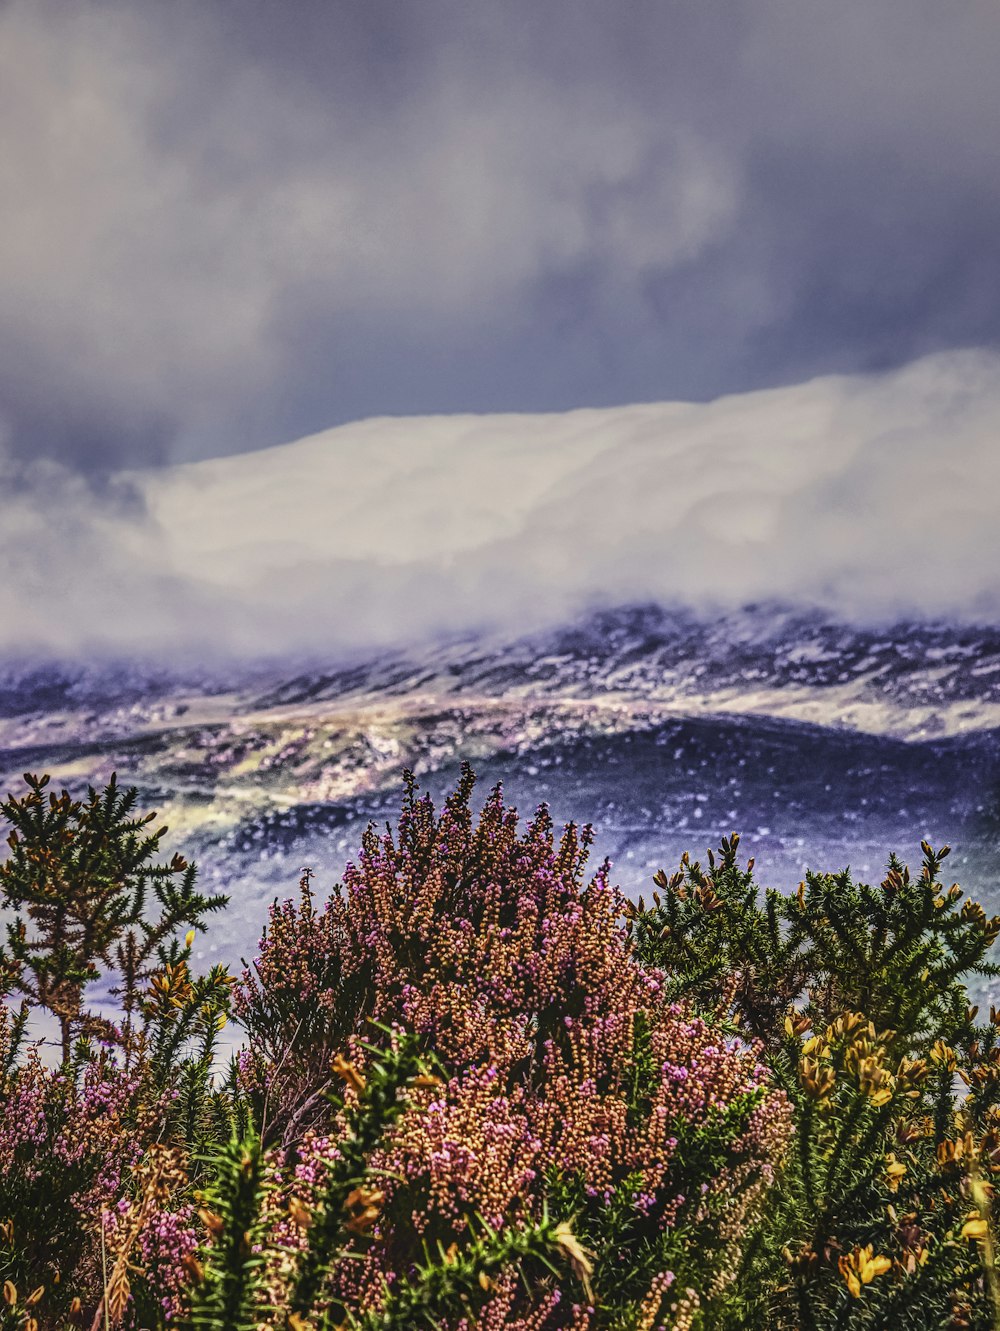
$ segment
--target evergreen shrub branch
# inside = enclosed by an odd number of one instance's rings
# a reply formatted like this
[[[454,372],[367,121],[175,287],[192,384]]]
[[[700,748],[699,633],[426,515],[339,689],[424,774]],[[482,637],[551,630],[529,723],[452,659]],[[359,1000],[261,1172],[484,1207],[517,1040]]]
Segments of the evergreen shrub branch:
[[[260,1141],[252,1130],[241,1138],[233,1138],[208,1162],[213,1182],[204,1193],[200,1217],[212,1240],[203,1265],[196,1258],[190,1263],[195,1280],[188,1313],[181,1324],[185,1331],[254,1331],[269,1311],[265,1299],[263,1248],[267,1241],[267,1228],[263,1213],[270,1182]]]
[[[316,1302],[325,1278],[339,1253],[339,1241],[352,1237],[349,1227],[356,1233],[364,1233],[377,1217],[381,1193],[367,1185],[372,1181],[371,1158],[387,1132],[406,1110],[406,1086],[418,1080],[426,1084],[439,1080],[431,1070],[433,1061],[421,1054],[417,1040],[411,1035],[400,1035],[384,1028],[391,1041],[386,1050],[367,1043],[361,1046],[371,1057],[364,1073],[343,1057],[335,1061],[335,1070],[354,1092],[354,1100],[344,1105],[343,1127],[337,1143],[337,1154],[329,1166],[318,1209],[309,1228],[309,1245],[300,1264],[290,1298],[292,1313],[306,1314]],[[354,1193],[359,1202],[352,1217],[350,1202]]]
[[[744,1306],[733,1324],[750,1327],[756,1317],[775,1327],[846,1328],[889,1325],[887,1308],[903,1327],[937,1326],[947,1307],[951,1325],[992,1325],[997,1313],[978,1244],[991,1240],[990,1222],[972,1202],[971,1170],[985,1160],[984,1176],[1000,1174],[1000,1013],[979,1026],[967,992],[970,979],[998,974],[988,957],[1000,923],[939,878],[947,853],[922,842],[923,866],[915,876],[893,855],[880,885],[856,884],[849,874],[808,875],[795,894],[757,891],[752,864],[740,865],[735,834],[703,865],[685,856],[675,874],[657,873],[652,903],[626,910],[638,957],[666,971],[670,993],[718,1013],[722,995],[729,1020],[759,1041],[762,1056],[795,1105],[795,1136],[757,1238],[749,1246],[739,1277]],[[968,1088],[961,1103],[953,1089],[959,1079]]]

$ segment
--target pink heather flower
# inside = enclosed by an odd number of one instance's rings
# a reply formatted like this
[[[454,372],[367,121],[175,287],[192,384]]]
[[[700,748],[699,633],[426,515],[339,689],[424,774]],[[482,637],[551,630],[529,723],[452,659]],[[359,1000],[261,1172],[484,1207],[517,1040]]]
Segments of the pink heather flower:
[[[444,1086],[413,1091],[412,1105],[372,1162],[384,1175],[382,1214],[360,1261],[341,1263],[335,1289],[352,1306],[378,1304],[384,1281],[404,1276],[412,1260],[414,1237],[447,1247],[477,1213],[497,1227],[540,1214],[546,1178],[580,1174],[595,1217],[627,1185],[637,1221],[658,1232],[689,1224],[694,1247],[723,1246],[731,1259],[789,1137],[790,1105],[761,1078],[756,1049],[721,1041],[708,1022],[662,999],[664,975],[634,962],[621,921],[623,901],[602,867],[585,883],[590,831],[569,827],[557,844],[545,809],[524,829],[495,789],[477,822],[469,809],[470,778],[437,816],[429,800],[409,796],[395,834],[366,833],[358,862],[346,870],[343,887],[320,909],[309,897],[273,908],[254,973],[245,975],[235,1005],[250,1029],[252,1050],[239,1064],[244,1084],[268,1101],[296,1158],[286,1169],[278,1163],[274,1207],[285,1206],[292,1187],[308,1205],[335,1154],[337,1118],[302,1120],[303,1106],[328,1072],[330,1054],[343,1051],[362,1065],[369,1017],[423,1034],[449,1073]],[[558,1298],[529,1310],[516,1282],[487,1299],[480,1324],[484,1331],[536,1331],[548,1317],[553,1327],[587,1331],[593,1312]],[[677,1157],[680,1141],[717,1121],[717,1111],[738,1102],[749,1106],[738,1140],[720,1143],[723,1162],[712,1178],[693,1177]],[[632,1053],[641,1031],[652,1071],[637,1101]],[[295,1019],[282,1027],[279,1015],[288,1008]]]

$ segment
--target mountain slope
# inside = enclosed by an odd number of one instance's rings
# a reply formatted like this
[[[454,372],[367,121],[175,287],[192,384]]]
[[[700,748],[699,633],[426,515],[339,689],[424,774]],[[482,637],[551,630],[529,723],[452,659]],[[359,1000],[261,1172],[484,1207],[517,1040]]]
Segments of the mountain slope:
[[[395,817],[404,766],[441,798],[468,759],[487,785],[501,779],[522,810],[546,799],[556,818],[594,821],[599,853],[613,856],[622,885],[637,891],[656,868],[739,829],[767,880],[792,886],[807,865],[878,871],[889,849],[911,854],[921,838],[956,843],[955,874],[997,906],[994,867],[1000,858],[1000,630],[918,622],[863,629],[770,604],[715,617],[648,605],[599,612],[562,629],[506,638],[465,638],[431,648],[358,657],[337,667],[285,661],[243,669],[170,671],[136,666],[7,666],[0,674],[0,784],[11,790],[24,770],[45,770],[72,788],[106,780],[112,771],[140,787],[145,804],[162,809],[179,847],[194,854],[212,879],[233,893],[236,905],[216,948],[251,948],[269,895],[292,891],[301,865],[311,863],[329,883],[356,850],[364,822]]]

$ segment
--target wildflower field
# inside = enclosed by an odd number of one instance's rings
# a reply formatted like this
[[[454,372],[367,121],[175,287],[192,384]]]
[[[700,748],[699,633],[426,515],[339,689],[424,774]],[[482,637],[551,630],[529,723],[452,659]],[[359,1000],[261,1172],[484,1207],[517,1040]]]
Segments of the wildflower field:
[[[495,788],[475,816],[471,770],[439,811],[408,777],[397,825],[365,832],[357,858],[328,898],[305,872],[296,898],[273,905],[256,957],[240,971],[194,969],[196,933],[226,901],[199,891],[194,865],[160,858],[161,829],[115,781],[79,801],[32,774],[0,807],[9,832],[0,885],[6,928],[0,955],[0,1331],[179,1327],[210,1331],[442,1328],[448,1331],[683,1331],[687,1328],[841,1331],[1000,1327],[992,1195],[1000,1164],[1000,1015],[971,1007],[966,984],[996,973],[988,958],[1000,924],[941,877],[948,850],[922,844],[923,864],[912,872],[892,855],[880,884],[856,884],[847,873],[809,875],[793,895],[759,890],[734,834],[702,860],[657,873],[650,903],[626,901],[603,866],[588,867],[589,827],[555,831],[544,808],[524,823]],[[95,982],[113,986],[115,1020],[88,1010]],[[51,1058],[27,1034],[39,1015],[59,1031]],[[227,1022],[239,1027],[238,1052],[225,1064],[218,1047]]]

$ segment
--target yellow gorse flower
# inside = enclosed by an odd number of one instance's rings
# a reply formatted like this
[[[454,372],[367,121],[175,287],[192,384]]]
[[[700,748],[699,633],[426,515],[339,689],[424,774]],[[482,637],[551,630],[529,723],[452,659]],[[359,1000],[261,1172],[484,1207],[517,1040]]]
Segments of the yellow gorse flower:
[[[593,1293],[590,1283],[590,1278],[593,1273],[592,1254],[581,1245],[567,1222],[563,1221],[558,1224],[552,1234],[552,1243],[564,1254],[582,1285],[589,1301],[593,1302]]]
[[[792,1007],[787,1013],[784,1020],[784,1027],[786,1034],[789,1038],[797,1038],[806,1032],[811,1024],[809,1018]]]
[[[954,1050],[947,1045],[941,1038],[934,1042],[930,1050],[930,1058],[935,1064],[944,1068],[949,1072],[953,1072],[957,1065],[957,1058]]]
[[[971,1212],[961,1231],[961,1238],[979,1241],[984,1240],[988,1237],[988,1222],[977,1212]]]
[[[365,1093],[367,1083],[364,1076],[353,1063],[345,1058],[342,1054],[338,1053],[333,1058],[330,1065],[333,1073],[344,1081],[360,1099]]]
[[[190,979],[186,962],[181,960],[175,964],[166,963],[163,972],[152,977],[150,982],[151,998],[148,1006],[154,1015],[165,1015],[172,1009],[180,1009],[190,1003],[194,996],[194,989]]]
[[[883,1255],[874,1255],[872,1245],[866,1245],[838,1258],[838,1267],[853,1298],[859,1298],[863,1286],[870,1284],[878,1276],[884,1274],[891,1270],[892,1264],[889,1258]]]
[[[849,1060],[857,1076],[860,1090],[870,1099],[873,1106],[878,1107],[887,1103],[892,1099],[895,1082],[895,1078],[881,1063],[877,1054],[871,1054]]]
[[[816,1059],[806,1055],[799,1061],[799,1073],[801,1082],[807,1094],[816,1099],[822,1100],[830,1095],[835,1085],[835,1073],[832,1067],[820,1065]]]
[[[874,1027],[871,1022],[866,1019],[862,1013],[854,1012],[848,1012],[840,1015],[827,1027],[826,1038],[831,1042],[842,1038],[855,1036],[860,1033],[865,1033],[874,1040]]]
[[[890,1191],[897,1192],[901,1179],[906,1175],[907,1169],[906,1165],[896,1159],[895,1154],[891,1152],[886,1155],[885,1178]]]

